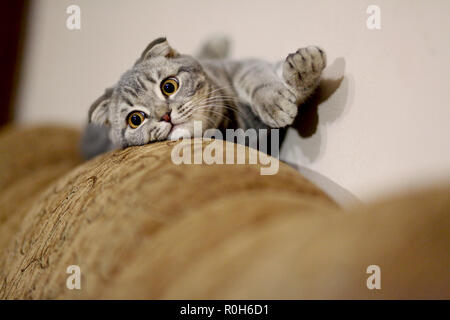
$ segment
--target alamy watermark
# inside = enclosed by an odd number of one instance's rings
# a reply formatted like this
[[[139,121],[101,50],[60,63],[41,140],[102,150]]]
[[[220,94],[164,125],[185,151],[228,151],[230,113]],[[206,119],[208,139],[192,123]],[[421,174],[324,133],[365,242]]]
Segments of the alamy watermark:
[[[71,275],[67,277],[66,282],[66,287],[70,290],[75,290],[73,289],[81,290],[81,270],[79,266],[77,265],[71,265],[67,267],[66,272],[66,273]]]
[[[180,133],[181,142],[174,146],[171,155],[172,162],[177,165],[185,164],[261,164],[260,171],[261,175],[273,175],[277,173],[279,169],[279,129],[248,129],[244,131],[243,129],[225,129],[225,138],[219,129],[208,129],[202,134],[203,130],[201,121],[194,121],[194,128],[193,137],[206,139],[211,142],[203,148],[202,139],[191,139],[192,135],[188,130],[176,129],[184,132]],[[237,142],[237,144],[228,143],[225,141]],[[269,150],[269,136],[270,138],[270,153]],[[250,148],[245,148],[246,144]]]
[[[69,15],[66,20],[66,25],[67,29],[72,30],[80,30],[81,28],[81,10],[79,6],[77,5],[71,5],[67,7],[66,12]]]
[[[366,21],[366,25],[369,30],[380,30],[381,28],[381,10],[379,6],[375,5],[371,5],[367,7],[366,12],[369,16]]]
[[[367,274],[371,274],[368,278],[366,284],[368,289],[370,290],[377,289],[381,289],[381,270],[379,266],[377,265],[371,265],[367,267],[366,272]]]

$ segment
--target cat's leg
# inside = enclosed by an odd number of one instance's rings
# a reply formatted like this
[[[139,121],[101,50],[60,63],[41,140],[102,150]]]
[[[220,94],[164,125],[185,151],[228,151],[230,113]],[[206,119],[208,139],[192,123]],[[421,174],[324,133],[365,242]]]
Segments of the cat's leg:
[[[291,124],[297,114],[297,96],[293,91],[276,72],[276,66],[263,61],[253,60],[247,60],[239,63],[231,73],[231,81],[240,101],[249,106],[254,114],[263,122],[267,125],[273,128],[277,128],[284,127]]]
[[[292,124],[298,111],[298,106],[306,100],[318,86],[322,72],[326,65],[326,56],[323,50],[314,46],[298,49],[295,53],[289,54],[285,60],[275,65],[270,64],[262,61],[247,61],[240,63],[233,73],[232,82],[235,89],[240,99],[249,104],[255,114],[266,124],[272,127],[283,127]]]
[[[298,103],[304,102],[314,91],[318,87],[323,69],[326,67],[326,55],[324,51],[318,47],[314,46],[311,46],[299,49],[294,53],[289,54],[285,60],[278,64],[277,72],[291,89],[292,88],[297,97]]]

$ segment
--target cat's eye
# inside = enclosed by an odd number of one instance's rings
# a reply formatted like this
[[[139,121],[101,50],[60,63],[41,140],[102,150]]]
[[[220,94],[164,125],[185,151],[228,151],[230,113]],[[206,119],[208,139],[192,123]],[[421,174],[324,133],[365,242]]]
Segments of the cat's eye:
[[[169,96],[173,94],[178,90],[179,84],[178,79],[174,77],[170,77],[161,82],[161,89],[162,93],[166,96]]]
[[[144,121],[146,117],[147,117],[145,113],[141,111],[132,111],[127,117],[127,122],[130,127],[134,129],[140,126]]]

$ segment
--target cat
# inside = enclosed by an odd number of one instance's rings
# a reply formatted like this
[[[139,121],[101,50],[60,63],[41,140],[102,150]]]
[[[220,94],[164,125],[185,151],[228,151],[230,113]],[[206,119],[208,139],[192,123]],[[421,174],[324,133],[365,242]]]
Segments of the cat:
[[[89,158],[114,148],[122,148],[164,140],[176,140],[186,137],[194,137],[194,121],[201,121],[203,131],[213,128],[222,130],[230,128],[240,129],[284,128],[292,124],[297,114],[298,108],[314,91],[318,87],[323,69],[326,67],[326,53],[318,46],[308,46],[288,55],[284,60],[274,64],[255,59],[239,60],[227,59],[229,44],[225,38],[211,40],[204,45],[197,58],[179,53],[169,44],[166,38],[162,37],[153,41],[148,45],[132,67],[123,74],[116,85],[107,89],[104,94],[93,103],[89,110],[87,128],[82,139],[81,149],[84,156]]]

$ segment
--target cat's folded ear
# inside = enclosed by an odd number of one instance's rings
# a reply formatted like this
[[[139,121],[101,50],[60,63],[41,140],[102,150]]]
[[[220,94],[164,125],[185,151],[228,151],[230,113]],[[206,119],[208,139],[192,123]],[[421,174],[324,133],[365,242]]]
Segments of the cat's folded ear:
[[[109,126],[108,113],[108,107],[114,88],[107,88],[104,94],[97,99],[91,106],[89,110],[88,117],[88,121],[95,124]]]
[[[165,37],[161,37],[151,42],[146,48],[142,54],[139,60],[139,61],[143,61],[152,57],[163,56],[169,58],[173,58],[179,56],[179,53],[170,46],[166,38]]]

